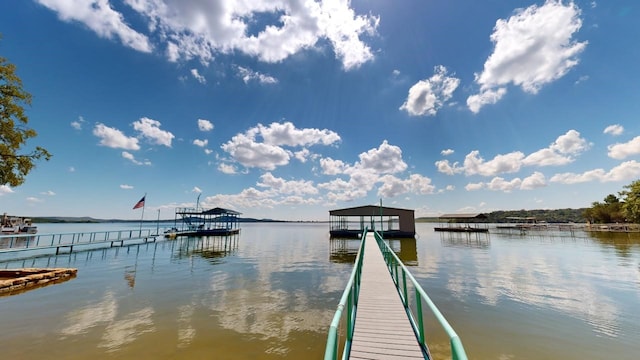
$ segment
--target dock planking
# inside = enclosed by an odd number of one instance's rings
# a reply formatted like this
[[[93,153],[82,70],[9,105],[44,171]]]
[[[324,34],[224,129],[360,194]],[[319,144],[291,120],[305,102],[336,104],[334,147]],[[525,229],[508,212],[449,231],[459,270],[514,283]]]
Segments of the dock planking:
[[[373,233],[368,233],[365,240],[361,283],[353,337],[349,359],[387,360],[404,359],[425,359],[425,356],[409,320],[406,311],[377,244]]]

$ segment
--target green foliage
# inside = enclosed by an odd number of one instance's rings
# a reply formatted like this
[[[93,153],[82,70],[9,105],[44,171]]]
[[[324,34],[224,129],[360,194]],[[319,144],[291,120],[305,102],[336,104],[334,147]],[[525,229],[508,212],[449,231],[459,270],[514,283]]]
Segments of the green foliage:
[[[637,180],[628,185],[624,186],[624,190],[619,193],[620,199],[612,194],[608,195],[603,202],[594,202],[591,207],[584,210],[584,217],[589,221],[593,223],[640,223],[640,180]]]
[[[618,223],[625,222],[625,216],[623,210],[623,204],[614,194],[609,194],[604,200],[604,202],[593,202],[592,207],[585,210],[584,216],[590,223]]]
[[[18,186],[24,183],[26,175],[33,169],[35,160],[42,159],[49,160],[51,156],[47,150],[39,146],[27,154],[20,154],[19,152],[29,139],[37,135],[36,131],[28,127],[28,118],[25,113],[23,105],[31,105],[31,95],[22,89],[22,81],[15,73],[15,66],[7,61],[4,57],[0,57],[0,185]]]
[[[620,195],[624,197],[624,202],[622,208],[628,222],[636,223],[640,223],[640,180],[637,180],[628,185],[624,186],[625,190],[621,191]]]

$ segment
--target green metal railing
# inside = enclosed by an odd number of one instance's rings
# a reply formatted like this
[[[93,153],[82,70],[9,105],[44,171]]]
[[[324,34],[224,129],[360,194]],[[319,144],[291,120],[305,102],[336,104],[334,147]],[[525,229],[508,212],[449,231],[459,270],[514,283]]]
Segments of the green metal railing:
[[[358,252],[353,270],[341,298],[329,329],[324,359],[327,360],[333,360],[338,359],[338,354],[340,346],[344,347],[342,355],[342,359],[347,359],[350,352],[353,335],[359,293],[365,241],[368,229],[365,229],[362,235],[360,247]],[[344,345],[341,344],[340,326],[343,319],[343,315],[346,315],[346,333],[344,337]],[[346,307],[346,314],[343,313]]]
[[[451,355],[453,360],[466,360],[468,359],[461,341],[457,334],[433,302],[391,248],[387,245],[382,237],[378,232],[374,232],[375,238],[380,249],[401,297],[412,325],[418,337],[420,344],[424,349],[428,349],[425,339],[425,335],[423,315],[423,302],[426,304],[447,334],[450,340],[451,350]],[[416,301],[415,306],[417,314],[413,314],[413,310],[409,304],[408,280],[413,286],[415,291]]]

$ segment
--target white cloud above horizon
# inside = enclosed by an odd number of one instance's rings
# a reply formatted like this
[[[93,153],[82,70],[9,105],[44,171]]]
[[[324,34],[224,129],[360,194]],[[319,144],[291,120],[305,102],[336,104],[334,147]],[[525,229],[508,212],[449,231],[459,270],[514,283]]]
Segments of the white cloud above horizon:
[[[409,93],[407,98],[399,109],[405,111],[411,116],[424,116],[422,115],[432,116],[436,115],[439,109],[453,96],[453,92],[457,89],[460,83],[460,79],[448,75],[446,67],[439,65],[434,68],[434,75],[427,79],[421,80],[415,84],[409,89]]]
[[[198,119],[197,122],[199,131],[208,132],[213,130],[214,128],[214,126],[212,122],[208,120],[204,119]]]
[[[467,105],[473,113],[478,113],[483,106],[497,103],[507,92],[506,86],[510,84],[521,87],[527,93],[535,94],[545,85],[562,77],[579,62],[577,56],[588,46],[586,41],[580,42],[575,40],[574,35],[582,28],[581,11],[572,1],[566,4],[557,0],[547,0],[542,6],[533,5],[525,9],[517,9],[510,18],[498,20],[490,37],[495,46],[493,52],[486,61],[482,72],[475,74],[475,82],[481,88],[479,93],[468,97]]]
[[[234,136],[220,147],[230,155],[233,160],[248,168],[253,167],[271,171],[277,167],[288,164],[293,154],[289,148],[303,146],[310,146],[319,144],[326,145],[331,145],[340,141],[340,136],[335,132],[325,129],[321,130],[312,128],[298,129],[290,122],[273,123],[268,126],[259,124],[243,133]],[[262,142],[258,138],[262,138]]]
[[[608,146],[608,156],[614,159],[620,160],[634,155],[640,154],[640,136],[638,136],[625,143],[618,143]]]
[[[163,51],[168,60],[173,62],[197,59],[203,64],[208,64],[218,55],[239,52],[267,63],[280,62],[297,53],[318,47],[327,42],[332,46],[335,56],[342,64],[344,70],[352,70],[373,59],[373,53],[362,37],[375,36],[380,19],[372,14],[356,14],[349,1],[325,1],[321,2],[300,0],[284,1],[259,0],[250,2],[240,2],[233,0],[123,0],[128,9],[119,11],[106,0],[100,1],[85,0],[75,1],[73,7],[65,0],[36,0],[42,5],[55,12],[62,21],[80,23],[103,38],[116,39],[125,46],[141,52]],[[272,23],[257,24],[252,20],[259,14],[271,14],[278,20]],[[134,11],[137,22],[142,21],[147,25],[135,29],[128,25],[131,21],[127,17],[130,11]],[[191,74],[200,82],[205,83],[204,78],[196,71]],[[257,25],[261,25],[260,29],[253,29]]]
[[[622,125],[618,124],[613,124],[615,125],[610,125],[605,128],[603,132],[605,134],[611,134],[609,135],[617,136],[622,135],[624,131],[624,127]]]
[[[448,159],[440,160],[435,162],[436,167],[439,172],[449,175],[453,175],[463,173],[467,176],[478,175],[488,177],[509,173],[515,173],[521,170],[522,166],[533,166],[537,167],[565,165],[574,161],[575,157],[588,150],[591,146],[581,135],[578,131],[572,129],[560,136],[551,144],[547,147],[534,152],[526,156],[520,150],[505,154],[498,154],[492,159],[487,161],[480,156],[479,150],[474,150],[467,154],[462,165],[457,162],[451,163]]]

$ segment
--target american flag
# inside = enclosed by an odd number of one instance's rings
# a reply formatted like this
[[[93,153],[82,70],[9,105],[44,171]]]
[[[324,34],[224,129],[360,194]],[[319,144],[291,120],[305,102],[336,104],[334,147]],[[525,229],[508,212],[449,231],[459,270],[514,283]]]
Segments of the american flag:
[[[137,209],[145,206],[145,201],[146,195],[145,195],[134,205],[133,209]]]

